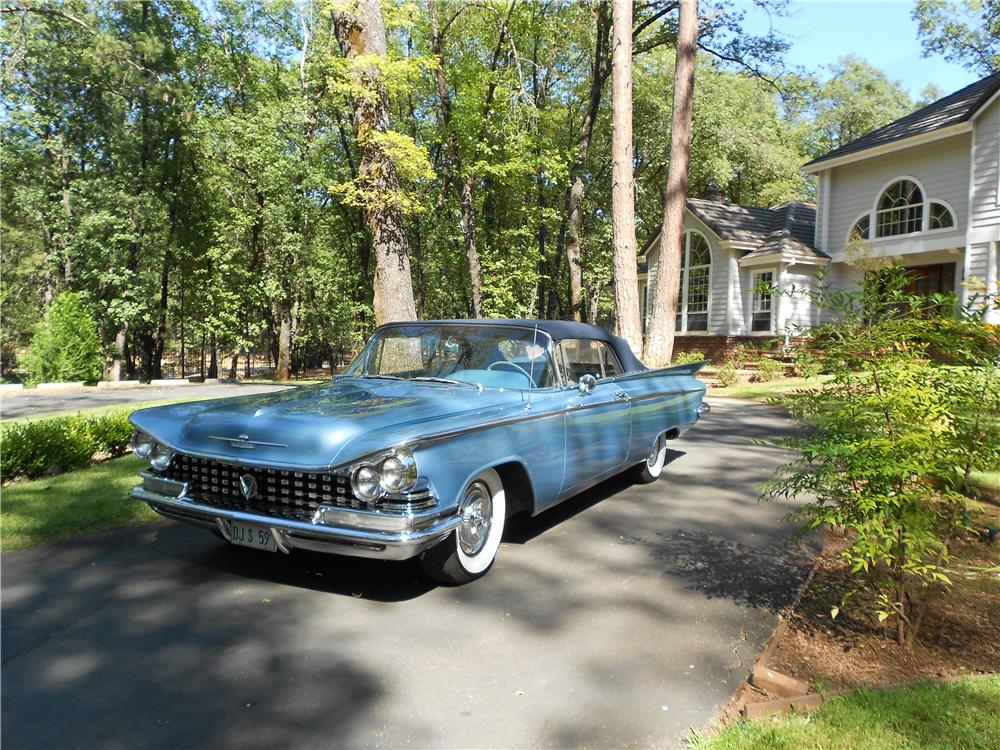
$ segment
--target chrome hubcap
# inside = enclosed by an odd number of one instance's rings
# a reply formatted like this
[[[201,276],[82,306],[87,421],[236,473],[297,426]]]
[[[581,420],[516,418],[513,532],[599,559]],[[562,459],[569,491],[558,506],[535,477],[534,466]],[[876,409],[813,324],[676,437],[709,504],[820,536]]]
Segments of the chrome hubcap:
[[[663,437],[661,436],[655,441],[647,458],[647,465],[651,470],[656,466],[663,441]]]
[[[492,497],[489,489],[481,480],[472,484],[466,492],[460,510],[462,521],[458,531],[458,540],[463,552],[471,557],[478,554],[483,548],[489,535],[492,522],[493,510]]]

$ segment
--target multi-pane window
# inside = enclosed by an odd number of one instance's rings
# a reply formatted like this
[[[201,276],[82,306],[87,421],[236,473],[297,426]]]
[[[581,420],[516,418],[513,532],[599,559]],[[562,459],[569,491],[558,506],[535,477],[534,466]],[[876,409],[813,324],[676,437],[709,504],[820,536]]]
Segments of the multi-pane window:
[[[711,263],[711,250],[708,242],[703,235],[695,231],[687,231],[684,236],[676,327],[677,331],[707,331],[708,327]]]
[[[755,332],[774,330],[773,319],[773,271],[763,271],[752,274],[751,330]]]
[[[954,216],[947,206],[940,202],[935,201],[931,201],[929,206],[930,210],[930,221],[929,230],[949,228],[955,226],[955,220]]]
[[[850,237],[850,241],[867,240],[870,238],[870,214],[864,214],[855,224],[852,229]]]
[[[904,179],[894,183],[887,188],[880,197],[876,214],[877,237],[882,237],[907,234],[920,231],[923,227],[924,198],[920,188],[914,181]]]

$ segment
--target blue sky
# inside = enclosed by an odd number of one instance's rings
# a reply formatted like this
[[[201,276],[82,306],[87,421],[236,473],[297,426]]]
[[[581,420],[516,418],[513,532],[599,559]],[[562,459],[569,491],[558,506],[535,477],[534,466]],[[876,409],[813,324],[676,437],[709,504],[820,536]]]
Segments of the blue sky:
[[[787,65],[815,71],[847,54],[855,54],[886,72],[890,78],[900,81],[913,97],[917,97],[928,83],[934,83],[946,94],[961,88],[977,79],[975,74],[938,56],[923,58],[917,35],[917,24],[909,17],[914,3],[901,0],[894,2],[870,2],[842,0],[838,2],[791,2],[789,17],[772,19],[775,29],[784,35],[791,44],[787,57]],[[746,2],[747,30],[754,34],[766,31],[768,22],[767,16]]]

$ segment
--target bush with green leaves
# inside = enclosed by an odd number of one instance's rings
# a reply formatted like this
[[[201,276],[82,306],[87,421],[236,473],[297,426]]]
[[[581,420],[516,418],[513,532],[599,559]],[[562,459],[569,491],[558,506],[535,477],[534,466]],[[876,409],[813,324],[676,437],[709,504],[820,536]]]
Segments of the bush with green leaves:
[[[49,306],[30,343],[25,360],[30,382],[98,381],[102,374],[103,358],[95,320],[76,293],[64,292],[56,297]]]
[[[774,380],[782,375],[784,370],[782,363],[774,358],[763,356],[755,362],[754,380],[757,382],[769,382]]]
[[[722,365],[716,370],[715,377],[726,387],[732,387],[738,382],[737,368],[735,362],[729,361]]]
[[[672,364],[675,365],[689,364],[703,361],[707,358],[701,353],[697,352],[679,352],[674,355]]]
[[[5,481],[18,476],[36,477],[51,473],[59,473],[86,466],[98,455],[119,456],[126,452],[133,429],[128,420],[129,411],[125,410],[89,417],[77,415],[7,423],[0,432],[0,477]]]
[[[976,343],[983,338],[983,310],[962,309],[953,296],[928,301],[905,292],[910,280],[905,269],[894,265],[870,267],[857,288],[834,291],[822,282],[810,293],[816,305],[830,312],[833,320],[816,331],[810,344],[821,367],[832,376],[823,389],[797,391],[781,397],[781,402],[806,428],[774,443],[797,453],[797,458],[780,469],[763,494],[764,499],[813,498],[791,514],[804,531],[828,525],[846,530],[851,545],[844,551],[859,586],[874,589],[878,620],[892,620],[898,642],[911,646],[926,612],[921,594],[931,586],[949,586],[949,549],[968,524],[972,473],[1000,466],[1000,374],[995,351],[982,350]],[[831,609],[844,606],[844,602],[831,602]]]

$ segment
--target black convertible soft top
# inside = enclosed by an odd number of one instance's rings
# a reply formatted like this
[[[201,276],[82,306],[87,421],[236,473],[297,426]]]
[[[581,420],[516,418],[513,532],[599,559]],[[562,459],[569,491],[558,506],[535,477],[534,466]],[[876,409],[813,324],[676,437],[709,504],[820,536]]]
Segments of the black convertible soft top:
[[[494,325],[498,326],[531,327],[548,334],[555,341],[566,339],[594,339],[608,343],[615,352],[626,373],[642,372],[648,369],[635,355],[625,339],[615,335],[600,326],[577,322],[557,320],[501,319],[454,319],[446,320],[412,321],[412,323],[423,324]]]

